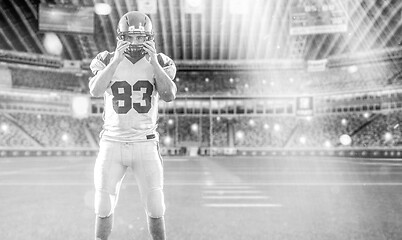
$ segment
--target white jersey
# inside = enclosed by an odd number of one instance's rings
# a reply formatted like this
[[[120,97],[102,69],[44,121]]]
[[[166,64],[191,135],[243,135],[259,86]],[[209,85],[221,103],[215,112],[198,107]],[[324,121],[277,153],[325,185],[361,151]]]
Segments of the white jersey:
[[[159,94],[156,89],[153,68],[145,56],[134,63],[125,58],[119,64],[104,95],[104,110],[103,117],[104,123],[102,132],[100,133],[100,137],[107,140],[122,142],[132,142],[152,140],[158,141],[159,137],[156,130],[157,126]],[[105,68],[113,57],[113,53],[105,51],[96,56],[91,63],[90,68],[94,75]],[[159,63],[172,80],[176,73],[176,67],[174,63],[170,58],[163,54],[159,53],[158,58]]]

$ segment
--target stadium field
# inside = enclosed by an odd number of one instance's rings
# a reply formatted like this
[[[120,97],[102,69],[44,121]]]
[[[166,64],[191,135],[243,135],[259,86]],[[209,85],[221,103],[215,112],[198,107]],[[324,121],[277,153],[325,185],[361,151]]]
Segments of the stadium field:
[[[316,240],[354,239],[358,240],[401,239],[402,229],[399,224],[402,220],[402,162],[394,161],[325,158],[319,157],[219,157],[211,158],[165,157],[164,165],[165,171],[166,221],[168,239],[243,240],[261,239],[294,240]],[[94,226],[93,201],[93,175],[94,157],[74,157],[50,158],[0,158],[0,208],[2,216],[0,220],[1,239],[11,240],[28,239],[36,240],[93,239]],[[139,196],[133,176],[128,172],[124,182],[115,215],[115,226],[110,239],[148,239],[145,214],[139,203]]]

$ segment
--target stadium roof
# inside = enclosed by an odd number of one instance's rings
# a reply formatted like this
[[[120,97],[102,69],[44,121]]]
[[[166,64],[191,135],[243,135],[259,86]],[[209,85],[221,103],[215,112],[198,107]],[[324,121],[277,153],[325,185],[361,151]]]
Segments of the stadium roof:
[[[229,0],[154,0],[157,4],[150,16],[153,21],[158,51],[163,52],[176,60],[215,60],[246,60],[291,59],[315,60],[370,50],[392,48],[398,47],[402,39],[401,0]],[[72,60],[92,59],[101,50],[114,51],[117,21],[127,11],[138,10],[143,1],[137,0],[54,0],[50,1],[40,0],[0,0],[0,49],[12,51],[42,54],[50,54],[44,45],[45,31],[39,31],[39,21],[38,7],[40,3],[53,4],[57,6],[93,6],[97,3],[108,3],[111,7],[111,13],[107,15],[94,15],[94,34],[57,33],[63,47],[61,58]],[[153,1],[147,0],[146,4]],[[328,21],[328,13],[331,17]]]

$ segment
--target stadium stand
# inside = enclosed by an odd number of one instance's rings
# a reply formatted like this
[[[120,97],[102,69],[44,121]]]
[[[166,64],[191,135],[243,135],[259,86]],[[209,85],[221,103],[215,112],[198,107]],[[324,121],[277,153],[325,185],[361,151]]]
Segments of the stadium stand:
[[[378,147],[393,148],[402,144],[399,128],[402,94],[399,90],[401,75],[398,65],[391,61],[369,63],[353,64],[345,66],[332,66],[324,72],[310,73],[296,69],[285,72],[280,70],[265,71],[252,71],[194,70],[178,71],[175,81],[179,89],[179,96],[185,96],[182,100],[169,105],[169,110],[160,109],[159,126],[158,130],[161,136],[161,146],[167,148],[193,147],[302,149],[315,148],[362,148]],[[0,117],[2,126],[0,147],[24,147],[60,148],[65,147],[96,148],[102,126],[101,114],[104,108],[98,104],[90,117],[83,119],[75,119],[67,113],[42,110],[50,107],[51,102],[43,102],[43,108],[39,114],[39,102],[27,112],[17,104],[14,108],[12,102],[22,102],[29,104],[25,92],[19,100],[11,95],[3,96],[0,106],[8,109]],[[30,89],[37,90],[50,90],[67,94],[88,93],[88,81],[92,75],[88,72],[71,72],[42,66],[38,68],[23,66],[19,64],[10,64],[13,91]],[[296,116],[294,110],[285,105],[280,110],[267,107],[268,100],[258,100],[257,97],[283,96],[292,96],[306,93],[315,96],[316,112],[313,116],[306,118]],[[217,104],[210,110],[209,99],[197,98],[204,96],[217,96],[217,100],[221,99],[223,105]],[[349,134],[352,139],[351,145],[342,146],[338,138],[343,134]],[[61,95],[65,102],[62,109],[66,109],[69,97]],[[247,96],[239,100],[231,97]],[[359,89],[359,92],[350,92],[351,89]]]

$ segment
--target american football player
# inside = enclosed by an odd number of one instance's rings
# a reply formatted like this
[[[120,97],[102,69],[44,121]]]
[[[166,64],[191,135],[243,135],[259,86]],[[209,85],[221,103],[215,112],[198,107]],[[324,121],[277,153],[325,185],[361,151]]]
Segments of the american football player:
[[[95,228],[96,239],[107,240],[113,228],[113,215],[118,199],[121,184],[128,168],[132,169],[138,185],[142,203],[147,215],[148,227],[152,239],[166,239],[164,218],[165,206],[163,188],[163,163],[159,151],[159,137],[157,131],[158,103],[159,99],[168,102],[174,100],[176,96],[177,88],[173,80],[176,73],[176,67],[172,59],[161,53],[156,53],[152,23],[149,17],[141,12],[131,11],[122,16],[117,27],[117,45],[114,52],[105,51],[98,54],[91,62],[90,68],[94,76],[89,83],[90,95],[104,97],[103,129],[100,133],[100,146],[94,169],[95,199],[95,211],[96,215]]]

